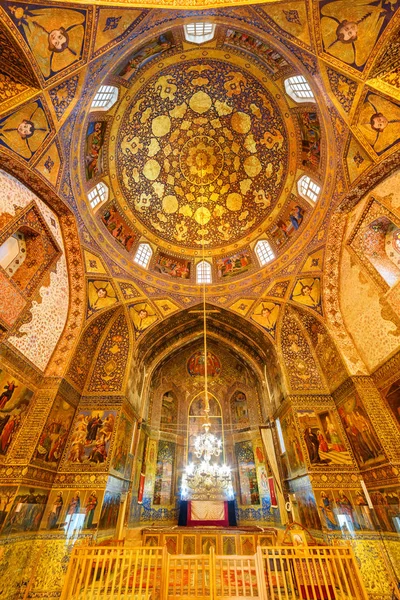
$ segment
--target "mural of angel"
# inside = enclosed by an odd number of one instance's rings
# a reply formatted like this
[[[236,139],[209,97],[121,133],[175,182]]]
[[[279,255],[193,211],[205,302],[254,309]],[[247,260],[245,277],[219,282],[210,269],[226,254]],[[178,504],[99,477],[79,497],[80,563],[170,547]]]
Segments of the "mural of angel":
[[[14,21],[25,38],[33,53],[43,75],[47,79],[64,69],[81,58],[85,28],[85,15],[83,11],[52,7],[22,6],[12,5],[10,9]]]
[[[362,108],[358,125],[361,132],[377,154],[381,154],[397,142],[400,138],[400,106],[380,96],[370,93],[367,98]]]
[[[321,3],[321,29],[323,45],[326,52],[349,65],[361,70],[365,64],[385,25],[393,14],[394,8],[398,4],[398,0],[381,0],[377,1],[365,0],[354,0],[350,2],[346,0],[339,0]]]
[[[279,313],[279,305],[271,302],[261,302],[259,306],[255,310],[251,317],[254,321],[270,332],[274,332]]]
[[[29,104],[13,113],[0,122],[0,142],[2,143],[25,159],[29,160],[40,146],[50,131],[48,121],[41,102],[37,101]]]
[[[109,281],[90,280],[88,284],[88,317],[99,310],[110,307],[118,301],[115,291]]]
[[[130,315],[135,329],[136,336],[138,336],[158,319],[158,317],[155,311],[150,304],[146,303],[139,303],[134,305],[129,308]]]

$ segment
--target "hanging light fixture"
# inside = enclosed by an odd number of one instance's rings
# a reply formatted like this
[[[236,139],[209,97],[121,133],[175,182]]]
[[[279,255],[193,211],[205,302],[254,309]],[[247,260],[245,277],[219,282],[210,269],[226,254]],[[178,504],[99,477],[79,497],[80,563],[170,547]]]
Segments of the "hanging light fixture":
[[[204,410],[205,422],[202,426],[205,431],[194,439],[194,454],[199,461],[190,463],[186,467],[182,479],[182,498],[190,500],[223,499],[229,499],[233,497],[233,491],[230,466],[223,464],[211,463],[212,458],[218,458],[223,451],[222,439],[210,433],[211,424],[210,419],[210,409],[208,387],[207,333],[206,286],[205,278],[203,278],[202,286],[203,304],[202,312],[203,316],[204,375]],[[205,262],[205,245],[203,232],[202,241],[202,261]]]

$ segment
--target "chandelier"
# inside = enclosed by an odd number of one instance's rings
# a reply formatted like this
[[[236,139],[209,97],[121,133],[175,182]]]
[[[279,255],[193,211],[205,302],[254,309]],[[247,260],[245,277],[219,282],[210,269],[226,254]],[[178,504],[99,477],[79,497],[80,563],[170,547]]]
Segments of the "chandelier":
[[[219,457],[223,451],[223,444],[221,439],[210,432],[211,425],[209,417],[210,409],[208,389],[208,380],[207,341],[206,283],[204,278],[202,283],[203,301],[203,332],[204,354],[204,410],[205,422],[202,426],[205,431],[194,439],[194,455],[200,461],[189,463],[186,467],[182,479],[182,487],[181,494],[183,499],[188,500],[196,499],[201,500],[216,500],[232,498],[233,492],[230,467],[226,464],[212,463],[210,459]],[[205,261],[204,250],[204,233],[202,243],[202,260]]]

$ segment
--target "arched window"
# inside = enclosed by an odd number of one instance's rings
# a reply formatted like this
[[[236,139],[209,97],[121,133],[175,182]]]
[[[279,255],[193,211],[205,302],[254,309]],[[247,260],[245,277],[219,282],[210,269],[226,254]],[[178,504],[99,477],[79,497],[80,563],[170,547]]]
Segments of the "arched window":
[[[268,241],[264,240],[259,240],[255,247],[255,251],[261,266],[263,266],[273,260],[275,257],[274,253]]]
[[[189,23],[184,26],[185,37],[186,41],[199,44],[212,40],[214,36],[215,30],[215,25],[209,22],[192,22],[194,23]]]
[[[99,182],[96,186],[89,191],[88,196],[89,203],[92,209],[99,205],[107,200],[108,196],[108,187],[103,182]]]
[[[197,264],[196,269],[196,280],[197,284],[210,283],[212,283],[212,271],[210,263],[206,261],[202,261]]]
[[[152,254],[152,250],[150,245],[146,243],[139,244],[139,245],[134,258],[134,262],[144,268],[148,267]]]
[[[315,98],[310,86],[305,78],[301,75],[295,76],[289,78],[284,81],[285,89],[286,93],[297,103],[308,102],[315,102]]]
[[[306,200],[311,200],[312,203],[316,203],[321,189],[319,185],[312,180],[309,176],[305,175],[298,180],[297,186],[299,194]]]
[[[95,95],[91,105],[91,109],[106,111],[110,109],[114,105],[118,99],[118,88],[114,86],[108,85],[101,85]]]

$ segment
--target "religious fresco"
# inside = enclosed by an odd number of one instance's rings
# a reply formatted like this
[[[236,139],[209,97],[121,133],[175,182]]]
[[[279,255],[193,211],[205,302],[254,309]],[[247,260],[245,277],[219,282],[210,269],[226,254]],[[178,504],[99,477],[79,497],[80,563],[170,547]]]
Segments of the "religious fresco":
[[[156,322],[159,318],[155,310],[152,305],[147,302],[140,302],[130,306],[129,311],[130,317],[133,324],[136,338],[138,337],[150,326]]]
[[[327,489],[321,490],[316,490],[316,496],[317,504],[320,515],[323,528],[329,531],[340,531],[352,534],[356,531],[374,531],[379,527],[380,521],[379,513],[372,498],[375,493],[380,494],[382,493],[370,491],[370,496],[374,506],[374,510],[370,508],[363,492],[361,488],[357,489]],[[384,502],[380,505],[385,507],[382,512],[382,529],[389,531],[395,531],[394,524],[390,519],[398,515],[399,508],[399,501],[398,490],[394,489],[389,489],[391,503],[387,503],[387,493],[381,494]]]
[[[137,233],[134,230],[120,215],[116,204],[112,204],[102,212],[101,219],[107,229],[113,237],[115,239],[116,239],[129,253],[137,237]]]
[[[212,59],[201,65],[196,60],[165,67],[162,76],[151,79],[133,96],[121,117],[115,151],[118,183],[124,196],[139,222],[156,236],[197,250],[203,236],[207,247],[223,247],[247,235],[266,218],[272,208],[272,199],[280,195],[286,178],[288,161],[288,145],[285,125],[274,96],[248,72],[219,60]],[[169,152],[178,140],[179,152],[175,160]],[[235,176],[227,177],[229,165],[234,167]],[[197,194],[197,186],[203,186],[204,192]],[[255,101],[248,105],[249,93]]]
[[[311,465],[352,465],[352,459],[345,445],[340,427],[332,411],[326,410],[302,410],[297,412],[297,416]]]
[[[134,52],[129,58],[122,68],[116,71],[116,75],[129,82],[133,76],[137,71],[151,60],[175,46],[173,32],[169,31],[149,41]]]
[[[175,395],[172,391],[168,391],[163,394],[161,402],[161,408],[160,429],[165,430],[169,430],[173,431],[176,430],[178,415],[178,401]]]
[[[26,160],[30,160],[42,144],[51,131],[51,127],[42,100],[37,100],[22,107],[0,120],[0,145],[4,146]]]
[[[349,4],[346,0],[320,0],[319,6],[320,10],[322,42],[324,51],[328,54],[359,71],[363,71],[369,57],[375,45],[394,14],[399,5],[398,0],[355,0]]]
[[[175,455],[175,444],[171,442],[160,440],[158,445],[153,498],[153,505],[170,505],[172,501],[173,482]]]
[[[86,179],[89,180],[102,174],[103,170],[103,149],[105,138],[107,123],[106,121],[96,121],[88,123],[85,142],[85,155]]]
[[[248,505],[257,505],[260,503],[260,499],[255,460],[252,443],[251,441],[244,441],[235,443],[235,453],[238,466],[240,489],[240,503],[245,506]]]
[[[314,494],[310,484],[310,486],[303,489],[296,489],[295,496],[297,506],[296,506],[301,524],[308,529],[319,530],[321,529],[321,523]]]
[[[280,305],[270,301],[262,301],[255,309],[250,318],[260,325],[265,329],[271,334],[275,336],[276,325],[279,314]]]
[[[198,350],[190,357],[187,363],[187,369],[189,374],[193,377],[204,377],[205,373],[205,369],[204,350]],[[218,357],[213,353],[207,350],[207,377],[214,377],[219,375],[221,371],[221,363]]]
[[[400,489],[397,485],[396,487],[388,487],[370,490],[370,496],[375,512],[375,518],[378,522],[378,528],[380,528],[384,531],[393,532],[399,532],[400,506]]]
[[[238,424],[242,426],[249,426],[250,424],[248,410],[248,404],[246,395],[241,391],[236,391],[231,398],[230,402],[231,410],[231,418],[233,424]]]
[[[358,116],[357,126],[360,132],[378,156],[381,155],[397,143],[400,139],[400,104],[368,91]]]
[[[108,463],[109,452],[116,416],[116,410],[88,409],[86,410],[79,410],[74,421],[63,463],[63,468],[70,469],[79,465],[90,465],[91,468],[104,469],[105,463]]]
[[[53,489],[49,496],[48,501],[41,524],[41,529],[52,530],[63,530],[68,539],[78,534],[81,530],[88,529],[93,529],[97,527],[98,522],[103,491],[94,489]]]
[[[17,486],[0,486],[0,531],[12,506],[15,495],[17,490]]]
[[[315,171],[319,169],[321,157],[321,126],[317,112],[307,111],[298,113],[298,117],[300,129],[302,149],[301,160],[303,166]]]
[[[114,287],[110,281],[93,279],[89,279],[87,286],[87,294],[88,298],[87,311],[87,317],[91,316],[98,311],[113,306],[118,300]]]
[[[118,519],[119,510],[121,502],[121,494],[118,492],[105,491],[105,492],[98,525],[99,529],[112,529],[116,527]]]
[[[228,257],[217,259],[216,262],[217,274],[219,278],[231,277],[237,275],[244,273],[248,270],[252,263],[250,252],[249,250],[244,250],[240,252],[235,254]]]
[[[303,223],[304,217],[307,211],[299,202],[297,199],[291,199],[276,222],[270,230],[271,237],[275,245],[279,248],[283,247],[289,240],[301,227]]]
[[[59,395],[54,402],[38,442],[32,461],[36,464],[48,467],[57,467],[61,459],[75,411],[75,408]]]
[[[304,306],[314,309],[318,312],[322,312],[321,303],[321,278],[312,278],[308,277],[304,278],[298,279],[292,292],[290,299]]]
[[[306,468],[304,456],[302,448],[294,420],[293,414],[290,412],[280,418],[281,427],[284,440],[287,457],[291,475],[293,476],[304,472]]]
[[[395,381],[392,385],[382,391],[382,394],[386,401],[396,421],[400,426],[400,379]]]
[[[338,409],[339,414],[350,444],[354,454],[360,467],[365,467],[374,465],[384,461],[385,457],[378,439],[375,433],[371,422],[358,396],[354,395],[349,397]]]
[[[28,389],[20,380],[4,370],[0,370],[0,457],[8,454],[10,447],[15,439],[20,428],[25,420],[34,392]]]
[[[289,64],[273,47],[257,38],[253,37],[247,33],[232,29],[227,29],[225,36],[224,44],[237,46],[255,55],[260,59],[267,64],[270,69],[275,74],[282,69],[289,66]]]
[[[122,476],[129,476],[130,465],[129,465],[128,460],[132,442],[132,438],[133,426],[131,420],[123,412],[121,414],[115,438],[113,456],[111,462],[110,467]]]
[[[205,414],[205,405],[204,394],[202,393],[193,399],[189,404],[187,434],[187,463],[195,461],[195,438],[204,432]],[[209,398],[209,412],[208,419],[211,424],[211,432],[219,438],[223,438],[223,421],[221,407],[217,399],[210,395]],[[222,464],[224,460],[222,452],[214,461],[215,463]]]
[[[47,502],[49,491],[43,488],[20,486],[2,529],[2,535],[7,534],[38,531]]]
[[[62,7],[32,4],[22,4],[18,2],[7,2],[6,8],[19,31],[25,39],[34,56],[43,77],[47,80],[81,59],[83,51],[85,30],[87,18],[87,10],[76,9],[72,10]]]
[[[173,278],[184,279],[189,279],[191,272],[191,261],[185,260],[160,252],[159,252],[156,258],[155,262],[153,266],[153,270],[161,274],[166,275]]]

